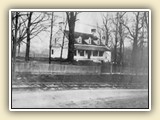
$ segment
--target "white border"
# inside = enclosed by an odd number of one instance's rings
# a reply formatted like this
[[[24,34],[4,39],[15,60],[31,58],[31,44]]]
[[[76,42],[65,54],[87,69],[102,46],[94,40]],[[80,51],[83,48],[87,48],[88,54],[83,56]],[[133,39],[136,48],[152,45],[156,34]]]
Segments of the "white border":
[[[151,58],[151,51],[152,47],[151,49],[152,44],[151,46],[151,39],[152,41],[151,36],[151,28],[152,30],[151,23],[152,23],[151,20],[151,10],[149,10],[149,110],[151,110],[151,77],[152,79],[151,74],[152,74],[151,71],[151,62],[152,64],[151,60],[152,56]]]
[[[12,72],[11,67],[11,11],[9,11],[9,110],[13,109],[11,107],[11,101],[12,103],[11,98],[12,100],[11,95],[11,90],[12,86],[11,81],[11,70]]]
[[[151,10],[149,9],[10,9],[9,12],[9,110],[12,111],[150,111],[151,109]],[[15,12],[13,11],[54,11],[58,12],[73,11],[83,11],[88,12],[92,11],[97,12],[102,12],[109,11],[107,12],[111,11],[115,12],[120,11],[128,11],[126,12],[135,11],[148,11],[149,13],[149,109],[53,109],[55,108],[51,109],[35,109],[37,108],[33,109],[12,109],[11,104],[11,86],[12,88],[11,79],[11,12]]]
[[[129,12],[132,11],[130,12],[135,11],[149,11],[151,14],[151,10],[149,9],[10,9],[9,12],[14,11],[54,11],[58,12],[59,11],[63,12],[68,11],[83,11],[88,12],[92,11],[97,12],[102,12],[105,11],[103,12],[116,11],[114,12],[121,11],[125,11]]]

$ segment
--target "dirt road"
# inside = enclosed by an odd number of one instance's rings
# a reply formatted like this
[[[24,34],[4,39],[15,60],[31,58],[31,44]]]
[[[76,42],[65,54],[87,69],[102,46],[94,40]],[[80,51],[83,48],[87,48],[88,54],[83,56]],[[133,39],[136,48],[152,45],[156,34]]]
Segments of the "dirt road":
[[[12,92],[12,108],[148,108],[148,90],[142,89],[96,89],[76,90],[58,90],[60,91],[52,90],[17,90],[13,89]]]

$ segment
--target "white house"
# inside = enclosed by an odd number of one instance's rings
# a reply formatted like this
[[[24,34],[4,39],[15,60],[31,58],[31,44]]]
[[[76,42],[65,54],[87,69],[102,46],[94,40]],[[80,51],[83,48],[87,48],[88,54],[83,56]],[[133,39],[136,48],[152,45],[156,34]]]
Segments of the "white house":
[[[111,54],[110,50],[105,44],[105,39],[103,35],[103,38],[98,38],[95,34],[96,30],[94,29],[91,30],[92,33],[90,34],[85,33],[75,32],[75,38],[74,49],[75,47],[74,59],[78,61],[81,60],[89,60],[97,62],[99,61],[110,62],[111,60]],[[51,53],[51,57],[54,58],[61,58],[59,57],[66,59],[68,54],[68,37],[69,31],[64,31],[62,26],[60,22],[60,26],[59,29],[53,37],[52,44]]]

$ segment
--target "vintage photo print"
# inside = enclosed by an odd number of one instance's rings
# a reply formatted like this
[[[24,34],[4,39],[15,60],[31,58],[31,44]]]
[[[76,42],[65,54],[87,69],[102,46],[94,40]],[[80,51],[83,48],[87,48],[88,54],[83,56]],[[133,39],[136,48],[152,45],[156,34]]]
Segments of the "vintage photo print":
[[[148,9],[11,9],[9,12],[9,110],[12,111],[150,111],[151,109],[151,11]]]

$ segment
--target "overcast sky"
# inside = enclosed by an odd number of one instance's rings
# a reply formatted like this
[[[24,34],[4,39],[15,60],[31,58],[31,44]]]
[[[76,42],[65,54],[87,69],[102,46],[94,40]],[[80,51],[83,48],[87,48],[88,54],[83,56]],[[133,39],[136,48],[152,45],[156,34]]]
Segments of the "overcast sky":
[[[99,26],[102,26],[102,14],[105,14],[102,12],[82,12],[78,14],[75,29],[76,32],[89,33],[91,33],[91,29],[96,28],[97,22]],[[45,32],[41,32],[43,33],[40,33],[38,37],[35,37],[35,38],[31,40],[31,51],[36,53],[40,53],[45,50],[49,49],[49,45],[50,33]],[[60,17],[58,18],[57,18],[55,22],[55,26],[53,28],[53,36],[55,33],[58,29],[58,23],[64,21],[65,21],[66,13],[64,12],[54,12],[54,15],[58,15]],[[25,50],[25,46],[24,44],[21,48],[21,51],[24,51]],[[115,13],[111,13],[112,16]],[[130,44],[126,42],[126,46],[128,44]]]

